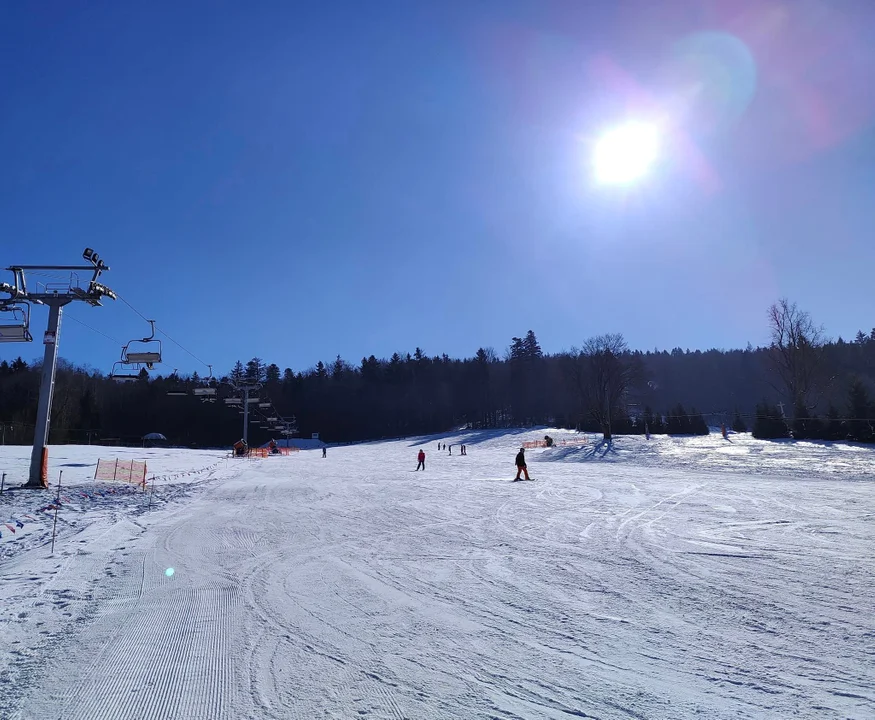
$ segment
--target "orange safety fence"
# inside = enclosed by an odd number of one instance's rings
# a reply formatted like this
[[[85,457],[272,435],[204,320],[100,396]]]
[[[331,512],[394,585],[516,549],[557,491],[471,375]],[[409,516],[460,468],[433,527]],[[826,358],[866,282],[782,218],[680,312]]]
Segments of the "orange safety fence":
[[[239,456],[233,456],[236,457],[263,458],[268,457],[271,453],[269,448],[250,448],[247,455]],[[289,448],[281,447],[273,454],[285,456],[290,454],[293,452],[300,452],[299,448]]]
[[[96,469],[94,479],[106,481],[125,482],[145,486],[147,467],[146,461],[124,460],[117,459],[99,459]]]
[[[569,439],[554,441],[552,447],[576,446],[588,444],[588,436],[582,435],[573,439]],[[527,441],[522,443],[522,447],[527,449],[538,448],[545,448],[549,446],[545,440],[537,440],[535,441]]]

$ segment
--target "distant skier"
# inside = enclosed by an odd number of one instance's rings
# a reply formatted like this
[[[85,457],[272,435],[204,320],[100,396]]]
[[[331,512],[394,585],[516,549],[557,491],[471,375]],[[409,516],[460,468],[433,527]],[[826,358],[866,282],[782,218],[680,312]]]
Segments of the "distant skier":
[[[418,463],[416,470],[417,471],[421,469],[424,471],[425,469],[425,462],[426,456],[423,450],[420,449],[417,457]]]
[[[448,453],[451,457],[452,453],[452,445],[450,445],[449,448],[449,453]]]
[[[323,446],[322,451],[322,458],[326,458],[327,456],[327,446]]]
[[[515,480],[519,482],[521,473],[525,475],[525,480],[530,480],[527,468],[523,447],[521,447],[515,459],[515,463],[517,468],[517,474]]]
[[[467,454],[466,451],[466,447],[463,443],[460,448],[460,454],[464,456]]]

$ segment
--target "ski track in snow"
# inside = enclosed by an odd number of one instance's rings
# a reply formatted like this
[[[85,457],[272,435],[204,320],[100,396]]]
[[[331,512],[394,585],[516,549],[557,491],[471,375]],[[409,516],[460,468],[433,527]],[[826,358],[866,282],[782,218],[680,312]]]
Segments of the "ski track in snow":
[[[875,718],[874,455],[866,448],[808,443],[760,443],[750,438],[619,438],[614,452],[598,459],[569,447],[529,452],[533,482],[511,483],[514,449],[537,431],[447,436],[447,443],[468,439],[468,457],[434,451],[438,438],[367,444],[255,461],[224,461],[215,453],[150,451],[162,478],[151,512],[143,494],[124,487],[102,496],[86,477],[103,448],[65,448],[66,458],[82,468],[69,487],[94,498],[63,504],[56,555],[49,557],[50,518],[38,517],[0,547],[0,718],[137,719],[484,718]],[[16,516],[50,500],[47,493],[18,493],[0,497],[0,513]],[[0,462],[11,466],[25,457],[21,448],[0,451]],[[419,446],[427,451],[427,472],[412,472]]]

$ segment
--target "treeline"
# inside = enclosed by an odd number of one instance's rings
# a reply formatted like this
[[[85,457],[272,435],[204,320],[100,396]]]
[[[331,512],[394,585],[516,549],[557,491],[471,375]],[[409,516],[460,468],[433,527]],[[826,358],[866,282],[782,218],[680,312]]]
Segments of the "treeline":
[[[858,376],[851,380],[844,406],[837,406],[830,401],[822,417],[804,406],[797,407],[792,418],[788,418],[782,411],[781,407],[765,401],[757,405],[753,430],[753,436],[763,439],[777,439],[786,438],[835,441],[846,440],[867,443],[875,442],[875,405],[865,383]]]
[[[874,440],[872,390],[875,379],[875,332],[858,334],[854,341],[824,341],[808,315],[784,300],[769,309],[772,341],[768,347],[725,351],[629,351],[621,335],[592,337],[577,348],[554,354],[544,353],[533,331],[513,339],[501,357],[491,348],[480,348],[466,360],[427,354],[419,348],[385,358],[365,357],[353,364],[341,358],[299,372],[255,358],[231,368],[224,380],[260,384],[259,400],[272,403],[268,412],[254,406],[250,442],[261,444],[274,435],[263,413],[275,411],[286,418],[295,417],[302,437],[318,431],[326,441],[339,442],[441,432],[460,427],[491,428],[547,424],[611,435],[618,433],[706,433],[709,424],[752,430],[760,437],[847,439],[869,442]],[[226,446],[241,436],[241,410],[222,401],[235,393],[228,384],[219,384],[217,403],[204,402],[189,393],[203,384],[204,378],[141,374],[139,381],[120,384],[97,372],[62,362],[57,371],[50,443],[133,442],[147,433],[162,432],[172,444],[192,446]],[[0,363],[0,425],[6,443],[31,443],[39,389],[39,367],[19,360]]]

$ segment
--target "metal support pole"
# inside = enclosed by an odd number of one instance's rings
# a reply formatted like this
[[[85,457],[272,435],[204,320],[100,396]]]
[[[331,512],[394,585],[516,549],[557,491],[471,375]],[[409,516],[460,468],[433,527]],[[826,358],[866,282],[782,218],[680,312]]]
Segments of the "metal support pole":
[[[49,438],[51,407],[54,388],[61,318],[63,306],[69,303],[69,299],[59,298],[45,301],[50,308],[48,326],[44,342],[45,346],[36,424],[30,469],[29,481],[22,487],[31,488],[47,488],[46,465],[46,447]]]
[[[249,387],[243,387],[244,410],[243,431],[243,439],[248,449],[248,437],[249,415]]]
[[[55,507],[52,535],[51,554],[53,555],[55,543],[56,531],[56,526],[58,511],[60,503],[60,498],[62,475],[63,471],[59,471],[58,485],[58,489]]]

